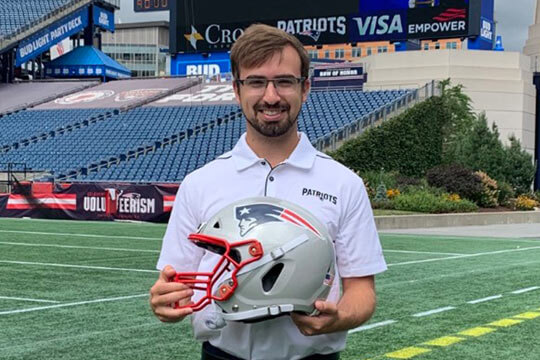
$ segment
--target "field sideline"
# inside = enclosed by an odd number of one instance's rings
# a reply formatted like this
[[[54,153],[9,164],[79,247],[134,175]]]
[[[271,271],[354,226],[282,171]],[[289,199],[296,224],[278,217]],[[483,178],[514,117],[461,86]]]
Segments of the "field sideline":
[[[192,339],[189,323],[163,324],[153,317],[148,306],[148,290],[158,276],[155,268],[165,224],[59,221],[0,218],[0,355],[0,359],[199,359],[199,344]],[[346,350],[342,354],[342,360],[393,359],[540,359],[540,238],[510,238],[384,234],[381,238],[389,270],[377,278],[378,306],[376,315],[364,326],[350,331]]]

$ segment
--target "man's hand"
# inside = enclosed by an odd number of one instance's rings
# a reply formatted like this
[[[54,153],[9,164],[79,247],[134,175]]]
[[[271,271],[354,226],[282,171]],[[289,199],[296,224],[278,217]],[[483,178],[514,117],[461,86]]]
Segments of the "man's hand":
[[[335,331],[334,328],[339,321],[339,312],[336,304],[335,303],[319,300],[315,302],[315,308],[321,313],[317,316],[300,315],[299,313],[292,313],[291,316],[293,321],[303,335],[308,336],[327,333]]]
[[[180,306],[191,304],[191,297],[193,294],[193,290],[184,284],[175,282],[169,282],[169,279],[177,273],[174,268],[168,265],[160,272],[160,274],[158,279],[150,290],[150,305],[155,315],[163,322],[176,322],[181,320],[194,311],[190,308],[178,309],[174,309],[174,303],[178,302]]]
[[[291,314],[291,318],[303,335],[309,336],[348,330],[359,326],[370,318],[374,311],[376,302],[374,276],[365,276],[367,277],[345,278],[342,279],[343,289],[343,293],[341,298],[337,304],[331,302],[319,300],[315,301],[315,308],[321,313],[317,316],[308,316],[295,313]]]

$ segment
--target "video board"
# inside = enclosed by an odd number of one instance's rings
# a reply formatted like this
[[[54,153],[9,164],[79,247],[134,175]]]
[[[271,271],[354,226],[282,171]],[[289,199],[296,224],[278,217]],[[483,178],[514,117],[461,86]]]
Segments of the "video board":
[[[171,14],[170,41],[171,53],[183,53],[226,51],[251,23],[263,23],[280,28],[296,36],[306,45],[317,45],[339,43],[374,41],[401,41],[411,39],[432,39],[477,36],[480,32],[480,13],[482,2],[493,2],[493,0],[345,0],[330,2],[323,0],[276,0],[264,3],[247,0],[218,1],[214,0],[179,0],[171,3]]]

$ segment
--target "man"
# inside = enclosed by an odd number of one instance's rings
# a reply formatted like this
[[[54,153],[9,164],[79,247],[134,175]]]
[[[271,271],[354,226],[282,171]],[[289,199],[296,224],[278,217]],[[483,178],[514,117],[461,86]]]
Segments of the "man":
[[[190,314],[195,337],[204,341],[202,359],[339,359],[339,351],[344,349],[347,330],[357,327],[370,318],[375,308],[374,274],[384,271],[386,267],[365,188],[361,180],[354,173],[313,148],[305,134],[297,132],[297,118],[310,89],[308,56],[302,45],[295,37],[275,28],[264,25],[253,25],[238,39],[231,50],[231,62],[234,79],[234,92],[247,121],[247,130],[232,150],[187,176],[179,188],[157,266],[162,272],[150,292],[152,310],[161,321],[179,321]],[[193,314],[191,308],[175,309],[169,305],[176,302],[185,305],[201,297],[184,284],[167,281],[175,272],[210,271],[215,264],[215,255],[194,245],[187,240],[187,236],[219,210],[237,200],[255,196],[270,196],[284,199],[304,207],[325,224],[334,241],[337,269],[341,278],[342,293],[340,298],[340,281],[335,281],[327,301],[316,301],[315,306],[321,314],[312,317],[294,313],[258,323],[229,322],[221,330],[211,326],[213,313],[210,308]],[[253,219],[238,217],[246,231]]]

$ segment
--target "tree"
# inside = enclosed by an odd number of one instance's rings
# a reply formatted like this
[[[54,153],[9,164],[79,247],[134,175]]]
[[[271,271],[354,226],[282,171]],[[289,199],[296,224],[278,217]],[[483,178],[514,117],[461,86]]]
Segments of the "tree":
[[[509,139],[511,144],[505,150],[505,156],[503,164],[503,176],[505,181],[511,184],[518,195],[528,193],[531,191],[531,186],[535,173],[535,167],[533,164],[532,156],[524,150],[522,148],[519,140],[512,135]]]
[[[457,163],[468,167],[476,171],[484,171],[491,177],[500,180],[504,180],[503,168],[505,160],[505,153],[503,144],[499,139],[499,133],[496,125],[492,124],[492,130],[488,127],[485,113],[481,113],[477,118],[473,120],[472,125],[469,129],[462,129],[460,135],[460,139],[447,150],[451,150],[446,154],[445,159],[448,163]]]

